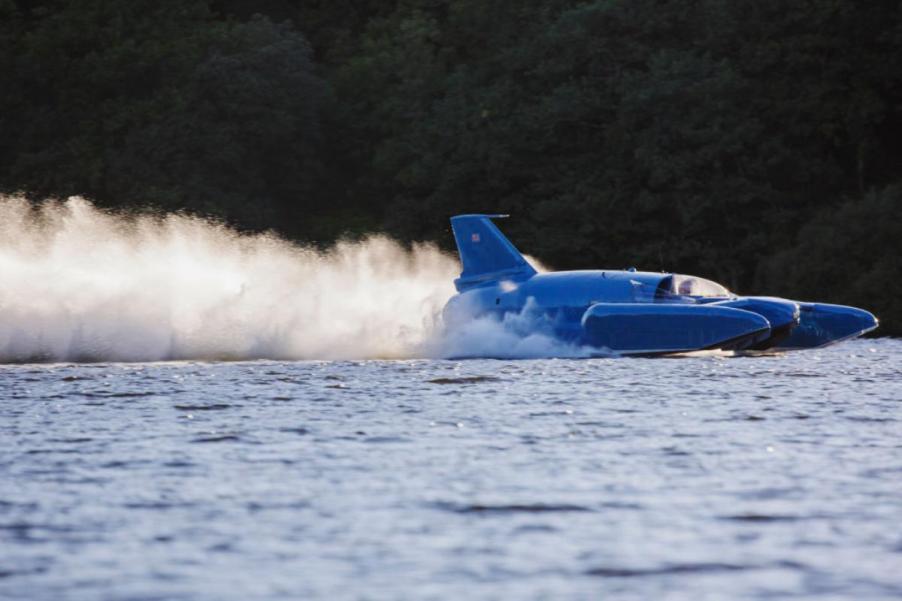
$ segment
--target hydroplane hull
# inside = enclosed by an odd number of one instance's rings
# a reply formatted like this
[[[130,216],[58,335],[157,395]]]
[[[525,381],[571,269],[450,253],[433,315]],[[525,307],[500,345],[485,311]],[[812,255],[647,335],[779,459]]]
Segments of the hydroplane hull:
[[[451,219],[463,269],[455,283],[458,293],[445,306],[444,319],[449,328],[475,318],[490,316],[502,319],[511,315],[522,315],[532,330],[569,342],[619,354],[656,355],[715,349],[728,350],[802,349],[823,346],[858,336],[877,327],[876,317],[862,309],[768,297],[738,297],[716,283],[701,278],[669,273],[639,272],[635,270],[596,270],[538,273],[490,220],[498,215],[461,215]]]

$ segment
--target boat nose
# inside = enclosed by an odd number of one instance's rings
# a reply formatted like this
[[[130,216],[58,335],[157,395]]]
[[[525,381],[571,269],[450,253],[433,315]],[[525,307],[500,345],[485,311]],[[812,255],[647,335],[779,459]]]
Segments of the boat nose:
[[[875,329],[878,325],[878,319],[870,312],[856,307],[816,303],[814,307],[814,312],[818,317],[820,322],[834,332],[834,336],[838,339],[844,339],[860,335]]]
[[[850,307],[849,309],[853,319],[855,319],[858,324],[860,330],[864,333],[876,329],[879,325],[879,319],[873,314],[868,311],[862,309]]]
[[[800,325],[795,329],[787,340],[778,345],[783,348],[813,348],[831,344],[859,336],[873,330],[878,327],[879,321],[873,314],[863,309],[847,306],[822,303],[799,303],[801,311]]]

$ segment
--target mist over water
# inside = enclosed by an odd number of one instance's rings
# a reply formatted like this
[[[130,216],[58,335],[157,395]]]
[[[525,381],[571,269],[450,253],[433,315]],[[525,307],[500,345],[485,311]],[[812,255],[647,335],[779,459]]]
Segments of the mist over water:
[[[339,242],[325,251],[302,247],[268,234],[240,234],[219,223],[182,215],[111,215],[79,197],[34,206],[21,198],[0,196],[0,362],[45,361],[143,361],[197,359],[337,359],[478,356],[518,357],[567,356],[582,353],[522,327],[522,320],[477,320],[450,335],[442,331],[441,309],[454,292],[453,281],[460,271],[457,259],[432,245],[416,245],[410,250],[385,236],[373,236],[357,242]]]
[[[300,247],[270,235],[243,235],[217,223],[180,215],[126,217],[105,213],[79,197],[34,208],[21,198],[0,199],[0,360],[107,360],[136,361],[182,359],[320,359],[412,356],[434,331],[436,315],[454,291],[452,282],[459,269],[456,259],[427,244],[408,250],[386,237],[374,236],[359,242],[340,242],[324,252]]]
[[[452,358],[519,358],[523,359],[556,358],[583,358],[593,356],[613,356],[609,350],[568,343],[554,337],[550,323],[532,299],[528,299],[520,313],[507,313],[501,320],[493,316],[471,317],[448,324],[428,344],[429,356]]]

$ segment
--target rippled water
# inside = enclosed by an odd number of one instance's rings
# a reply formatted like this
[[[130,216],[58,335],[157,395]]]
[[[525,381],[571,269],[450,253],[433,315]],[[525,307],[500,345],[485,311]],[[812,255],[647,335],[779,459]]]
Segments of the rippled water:
[[[7,599],[483,599],[740,599],[753,598],[900,599],[902,589],[902,340],[855,341],[828,350],[754,358],[714,356],[651,359],[187,363],[0,366],[0,597]]]

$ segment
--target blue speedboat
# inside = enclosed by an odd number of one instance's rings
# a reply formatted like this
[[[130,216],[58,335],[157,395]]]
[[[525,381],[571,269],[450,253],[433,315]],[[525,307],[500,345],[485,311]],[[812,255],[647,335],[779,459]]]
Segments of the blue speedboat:
[[[862,335],[876,328],[879,321],[870,313],[859,308],[770,297],[739,297],[715,282],[694,276],[626,270],[587,270],[538,273],[491,221],[505,215],[460,215],[450,219],[463,268],[455,283],[458,293],[450,299],[444,310],[444,320],[451,329],[465,320],[490,316],[503,320],[506,316],[528,314],[532,328],[570,343],[631,355],[655,355],[714,349],[733,350],[799,349],[820,347]]]

